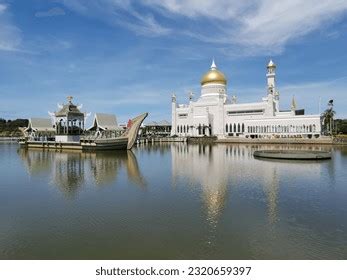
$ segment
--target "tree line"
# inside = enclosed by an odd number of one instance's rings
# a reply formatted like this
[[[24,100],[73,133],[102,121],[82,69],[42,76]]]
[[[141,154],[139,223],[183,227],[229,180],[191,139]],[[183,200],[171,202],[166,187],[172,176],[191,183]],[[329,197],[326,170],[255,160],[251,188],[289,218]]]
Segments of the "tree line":
[[[6,120],[0,117],[0,136],[3,137],[18,137],[22,136],[22,134],[19,128],[22,127],[27,127],[28,125],[28,119],[24,119]]]
[[[336,112],[334,111],[334,107],[333,100],[329,100],[326,110],[321,114],[322,128],[322,133],[326,135],[330,135],[347,134],[347,119],[334,119]]]

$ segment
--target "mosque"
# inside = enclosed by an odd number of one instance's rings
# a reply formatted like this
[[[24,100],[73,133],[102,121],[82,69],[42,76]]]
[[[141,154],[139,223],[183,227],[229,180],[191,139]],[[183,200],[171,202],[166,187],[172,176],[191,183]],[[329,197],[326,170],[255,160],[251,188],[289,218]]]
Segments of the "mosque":
[[[201,95],[195,102],[191,93],[189,97],[189,104],[178,104],[175,95],[172,96],[172,123],[171,136],[216,136],[220,139],[231,137],[258,138],[318,138],[321,134],[321,126],[320,115],[305,115],[303,109],[298,110],[295,99],[293,97],[290,110],[280,110],[280,97],[279,92],[276,87],[276,65],[272,60],[268,63],[266,76],[267,82],[267,92],[260,102],[246,103],[237,103],[237,96],[232,96],[230,100],[227,93],[227,80],[224,74],[219,70],[213,60],[210,70],[201,78]]]

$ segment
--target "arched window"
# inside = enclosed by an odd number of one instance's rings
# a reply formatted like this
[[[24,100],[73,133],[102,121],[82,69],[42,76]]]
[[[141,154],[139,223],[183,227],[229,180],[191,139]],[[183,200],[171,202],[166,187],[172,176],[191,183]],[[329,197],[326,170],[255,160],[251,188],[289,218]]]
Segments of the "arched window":
[[[316,125],[314,123],[312,127],[313,131],[311,132],[315,132],[316,130]]]
[[[245,131],[245,127],[243,122],[242,125],[242,131],[240,132],[244,133]]]
[[[198,129],[198,134],[201,135],[201,124],[199,124]]]
[[[226,123],[225,128],[226,133],[228,133],[228,123],[227,125]]]
[[[239,123],[237,127],[238,131],[236,132],[240,132],[240,125]]]
[[[183,129],[184,134],[186,131],[186,126],[184,124]]]
[[[236,124],[234,122],[233,132],[236,132]]]
[[[229,132],[232,132],[232,124],[229,124]]]
[[[187,134],[189,131],[189,126],[187,124],[186,128]]]

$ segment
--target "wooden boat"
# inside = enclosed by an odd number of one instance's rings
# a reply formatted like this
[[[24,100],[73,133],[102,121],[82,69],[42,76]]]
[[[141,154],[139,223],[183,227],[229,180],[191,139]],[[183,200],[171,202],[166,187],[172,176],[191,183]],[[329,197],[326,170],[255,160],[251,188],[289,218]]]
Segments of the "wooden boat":
[[[129,121],[129,126],[122,135],[118,137],[108,138],[90,137],[82,138],[78,141],[65,142],[49,141],[40,141],[30,140],[26,138],[22,138],[18,141],[21,147],[51,149],[61,150],[62,149],[85,150],[129,150],[132,148],[136,141],[141,124],[148,115],[148,112],[140,115]]]

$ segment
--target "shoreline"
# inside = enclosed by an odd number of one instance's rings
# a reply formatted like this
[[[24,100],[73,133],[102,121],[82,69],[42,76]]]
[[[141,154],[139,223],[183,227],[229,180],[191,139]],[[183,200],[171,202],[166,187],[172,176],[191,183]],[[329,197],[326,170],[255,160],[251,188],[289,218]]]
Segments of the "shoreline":
[[[258,144],[291,144],[295,145],[302,144],[308,144],[317,145],[315,144],[324,145],[333,145],[335,144],[332,138],[327,138],[329,139],[219,139],[214,142],[219,143],[237,143]],[[344,145],[347,143],[340,143]]]
[[[236,144],[275,144],[310,145],[347,145],[347,137],[326,138],[314,139],[257,139],[235,138],[218,139],[206,138],[198,138],[190,139],[187,137],[176,137],[178,138],[162,137],[164,138],[146,139],[140,139],[136,141],[136,145],[142,144],[164,142],[169,142],[198,143],[204,144],[211,143]],[[0,142],[17,142],[19,138],[17,137],[0,137]]]
[[[14,142],[18,141],[19,137],[6,137],[0,136],[0,142]]]

